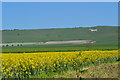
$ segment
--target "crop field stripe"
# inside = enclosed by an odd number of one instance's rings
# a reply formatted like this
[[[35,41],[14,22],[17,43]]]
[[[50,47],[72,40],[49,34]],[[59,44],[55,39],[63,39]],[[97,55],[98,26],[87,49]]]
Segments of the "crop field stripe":
[[[120,56],[118,53],[118,50],[114,50],[110,51],[85,51],[67,52],[55,52],[37,53],[23,53],[25,54],[14,53],[2,54],[2,62],[3,78],[13,77],[16,78],[29,78],[33,76],[42,75],[39,77],[44,78],[45,78],[45,76],[41,74],[45,73],[44,74],[57,73],[64,73],[62,72],[66,71],[70,69],[73,70],[80,70],[78,69],[83,68],[92,64],[94,65],[98,65],[104,63],[120,61],[119,60],[118,54]]]

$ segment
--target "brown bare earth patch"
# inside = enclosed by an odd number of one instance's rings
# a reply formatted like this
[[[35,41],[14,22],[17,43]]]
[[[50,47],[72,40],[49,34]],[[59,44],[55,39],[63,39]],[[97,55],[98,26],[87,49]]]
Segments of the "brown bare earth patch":
[[[72,44],[70,43],[75,44],[84,44],[91,43],[95,43],[95,41],[89,40],[75,40],[71,41],[55,41],[41,42],[35,42],[21,43],[6,43],[0,44],[0,46],[16,46],[20,45],[18,46],[23,45],[21,46],[26,45],[40,45],[53,44]]]
[[[78,43],[82,44],[87,43],[92,43],[94,41],[90,40],[76,40],[72,41],[49,41],[43,44],[60,44],[73,43]]]

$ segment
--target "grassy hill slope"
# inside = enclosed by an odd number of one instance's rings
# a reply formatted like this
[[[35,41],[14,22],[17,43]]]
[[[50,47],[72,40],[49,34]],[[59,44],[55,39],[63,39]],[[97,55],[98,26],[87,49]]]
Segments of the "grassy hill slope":
[[[118,28],[117,27],[107,26],[109,27],[104,27],[100,26],[102,27],[95,27],[99,30],[96,32],[92,32],[87,29],[89,29],[88,27],[82,28],[71,28],[55,29],[43,29],[27,30],[18,30],[4,31],[2,32],[3,38],[2,36],[3,42],[4,43],[9,43],[16,42],[14,43],[21,42],[40,42],[53,41],[57,41],[72,40],[95,40],[97,44],[95,45],[117,45],[118,32]]]
[[[35,52],[46,52],[63,51],[74,51],[91,50],[111,50],[118,49],[118,27],[115,27],[110,26],[106,27],[95,27],[99,30],[96,32],[92,32],[88,30],[91,29],[87,27],[81,28],[72,28],[54,29],[43,29],[23,30],[19,30],[3,31],[2,37],[3,43],[10,43],[27,42],[38,42],[55,41],[73,40],[93,40],[97,42],[93,44],[61,44],[40,45],[32,45],[20,46],[16,46],[10,47],[12,46],[4,47],[2,49],[2,53],[14,53]]]

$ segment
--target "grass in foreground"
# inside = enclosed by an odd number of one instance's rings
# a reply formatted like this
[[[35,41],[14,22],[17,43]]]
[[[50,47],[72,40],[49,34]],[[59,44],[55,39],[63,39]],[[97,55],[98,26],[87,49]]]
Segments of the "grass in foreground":
[[[65,73],[61,75],[56,75],[52,77],[56,78],[120,78],[118,77],[120,73],[118,69],[119,69],[119,65],[118,67],[119,63],[120,62],[116,62],[114,63],[109,63],[103,64],[96,66],[91,66],[87,68],[84,68],[78,71],[70,71]]]

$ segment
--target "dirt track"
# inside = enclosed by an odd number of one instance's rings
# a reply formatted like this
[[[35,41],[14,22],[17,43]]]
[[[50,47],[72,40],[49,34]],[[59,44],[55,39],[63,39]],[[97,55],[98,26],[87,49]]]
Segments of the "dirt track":
[[[68,43],[77,44],[83,44],[90,43],[94,43],[96,41],[88,40],[75,40],[71,41],[54,41],[42,42],[38,42],[24,43],[6,43],[0,44],[0,46],[17,46],[30,45],[40,45],[53,44],[70,44]]]
[[[93,42],[90,40],[75,40],[73,41],[50,41],[43,44],[62,44],[73,43],[77,43],[81,44]]]

